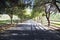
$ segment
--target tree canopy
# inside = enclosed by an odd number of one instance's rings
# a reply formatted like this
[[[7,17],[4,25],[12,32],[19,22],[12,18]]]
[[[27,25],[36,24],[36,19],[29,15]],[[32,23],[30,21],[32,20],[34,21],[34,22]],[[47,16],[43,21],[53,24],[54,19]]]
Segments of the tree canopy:
[[[60,8],[59,3],[60,5],[60,0],[0,0],[0,11],[1,15],[2,13],[6,13],[7,11],[7,14],[10,14],[12,15],[17,13],[19,15],[20,13],[20,18],[21,18],[25,17],[23,18],[27,17],[29,18],[29,17],[32,18],[38,16],[41,12],[45,11],[46,17],[49,24],[47,25],[50,25],[50,20],[49,22],[50,14],[53,12],[60,12]],[[29,7],[30,7],[31,10],[32,8],[31,16],[28,17],[27,15],[25,15],[23,10],[24,10]],[[19,9],[16,9],[17,8]],[[4,11],[5,12],[3,12],[3,11]],[[9,10],[9,13],[8,12]]]

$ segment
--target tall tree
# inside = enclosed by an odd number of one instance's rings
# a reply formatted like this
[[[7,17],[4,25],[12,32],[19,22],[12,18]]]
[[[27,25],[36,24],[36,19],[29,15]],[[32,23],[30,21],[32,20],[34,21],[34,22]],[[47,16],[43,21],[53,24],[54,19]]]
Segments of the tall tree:
[[[42,6],[45,7],[46,18],[48,22],[48,26],[50,26],[50,15],[52,10],[51,9],[54,9],[54,7],[55,7],[55,9],[57,9],[60,12],[59,6],[57,5],[57,3],[60,3],[60,1],[59,0],[35,0],[35,6],[37,8]],[[46,3],[48,6],[46,6]],[[55,12],[54,10],[53,12]],[[55,6],[53,7],[53,6]]]

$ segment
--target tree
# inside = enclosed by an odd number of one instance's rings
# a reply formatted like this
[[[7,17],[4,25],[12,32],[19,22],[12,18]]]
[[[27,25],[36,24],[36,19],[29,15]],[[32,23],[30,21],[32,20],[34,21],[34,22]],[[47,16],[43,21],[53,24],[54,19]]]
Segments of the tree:
[[[11,20],[11,25],[12,23],[13,14],[15,13],[15,7],[21,7],[19,8],[23,9],[25,8],[22,8],[26,6],[24,5],[22,0],[1,0],[0,3],[1,4],[0,8],[2,8],[1,11],[2,14],[2,11],[5,11],[7,15],[8,14],[10,16]]]
[[[48,23],[48,28],[50,25],[50,20],[49,20],[51,12],[50,13],[52,6],[53,6],[57,7],[54,9],[57,9],[60,13],[60,10],[57,4],[55,3],[59,1],[55,0],[51,0],[51,2],[48,2],[49,6],[50,6],[49,9],[46,5],[45,10],[46,16]],[[55,12],[54,10],[53,12]],[[50,3],[51,4],[49,4],[49,3]]]
[[[11,25],[13,21],[13,18],[12,20],[13,16],[14,8],[6,8],[5,10],[7,15],[8,14],[9,15],[11,20]]]
[[[59,6],[57,5],[57,3],[60,3],[60,1],[59,0],[35,0],[35,4],[34,7],[38,8],[39,7],[43,6],[45,8],[46,18],[48,22],[48,26],[50,26],[50,19],[49,18],[50,18],[51,11],[52,11],[51,8],[53,8],[53,6],[56,7],[55,9],[57,9],[60,12]],[[48,4],[48,6],[45,5]],[[53,12],[55,12],[54,10]],[[49,7],[48,7],[49,6]],[[48,10],[48,11],[47,11]]]

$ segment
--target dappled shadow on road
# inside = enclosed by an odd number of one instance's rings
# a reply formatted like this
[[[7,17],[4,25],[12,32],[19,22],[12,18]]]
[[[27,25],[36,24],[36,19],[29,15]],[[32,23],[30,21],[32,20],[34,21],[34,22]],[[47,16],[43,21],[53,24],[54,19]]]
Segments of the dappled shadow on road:
[[[11,27],[14,27],[16,25],[14,24],[1,24],[0,27],[0,32],[2,32],[7,29]]]
[[[54,34],[52,30],[45,30],[42,26],[32,25],[17,25],[17,27],[21,27],[19,28],[24,27],[21,29],[25,29],[24,30],[20,30],[16,29],[12,30],[13,29],[7,30],[4,32],[0,33],[0,40],[60,40],[60,37],[56,35],[59,35],[55,33]],[[26,27],[28,27],[28,29],[26,31]],[[32,30],[28,30],[30,28]],[[41,29],[41,27],[42,27],[42,28]],[[44,30],[43,31],[43,29],[44,29]]]
[[[55,29],[56,33],[56,34],[60,35],[60,29]]]
[[[59,32],[60,32],[60,29],[54,29]]]

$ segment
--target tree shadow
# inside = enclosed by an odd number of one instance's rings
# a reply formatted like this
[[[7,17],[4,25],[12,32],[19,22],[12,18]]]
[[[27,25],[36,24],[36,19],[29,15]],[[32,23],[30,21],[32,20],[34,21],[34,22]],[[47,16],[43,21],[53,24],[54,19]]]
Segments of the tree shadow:
[[[17,29],[16,30],[13,30],[11,29],[11,30],[7,30],[5,32],[0,33],[0,40],[60,40],[60,37],[59,37],[60,35],[59,36],[57,36],[58,34],[55,33],[53,33],[54,31],[51,30],[42,30],[40,27],[44,28],[41,26],[40,25],[26,25],[25,23],[24,25],[17,25],[17,27],[20,27],[21,28],[21,27],[24,27],[22,29],[24,29],[24,30],[17,30]],[[59,31],[60,32],[60,30]],[[29,28],[30,28],[30,29]],[[38,28],[39,28],[39,29]],[[26,30],[27,29],[27,30]],[[29,30],[28,29],[29,29]],[[31,30],[30,29],[31,29]],[[60,33],[59,34],[60,34]]]

